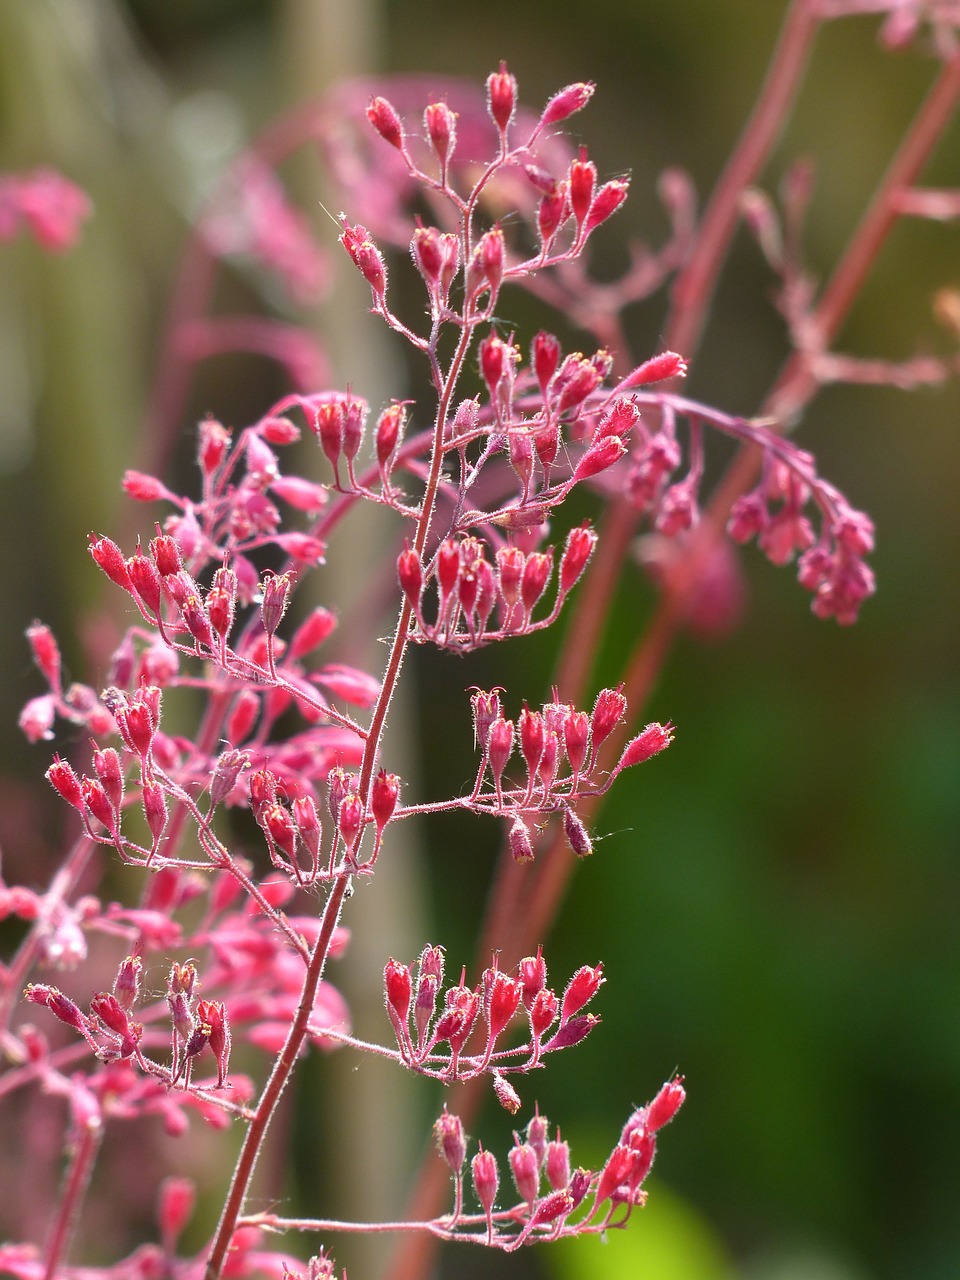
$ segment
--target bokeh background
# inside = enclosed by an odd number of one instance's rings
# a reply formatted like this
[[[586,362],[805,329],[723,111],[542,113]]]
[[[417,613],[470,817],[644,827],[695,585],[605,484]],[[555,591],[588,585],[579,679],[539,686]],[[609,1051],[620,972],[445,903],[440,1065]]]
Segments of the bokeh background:
[[[878,593],[850,631],[814,620],[790,570],[774,570],[751,548],[741,558],[750,589],[740,626],[720,643],[680,639],[644,718],[673,719],[679,732],[672,750],[619,786],[603,815],[597,854],[578,874],[546,949],[555,976],[603,958],[602,1029],[536,1080],[538,1101],[585,1164],[602,1159],[627,1113],[676,1068],[686,1075],[690,1100],[662,1143],[647,1209],[624,1234],[504,1259],[470,1249],[442,1256],[443,1275],[609,1280],[943,1280],[960,1275],[960,780],[958,396],[956,385],[917,392],[835,388],[821,394],[799,430],[826,475],[876,520]],[[25,240],[0,250],[0,522],[4,599],[0,617],[0,826],[6,875],[41,884],[55,863],[59,822],[43,783],[48,746],[26,747],[15,728],[20,705],[39,688],[22,633],[35,616],[56,628],[74,676],[94,681],[83,647],[104,596],[84,547],[86,532],[119,528],[121,472],[134,464],[170,286],[189,220],[214,172],[268,119],[347,75],[410,73],[439,76],[482,78],[505,57],[531,105],[574,79],[599,83],[590,111],[575,122],[602,174],[632,173],[633,197],[605,233],[599,269],[616,269],[629,236],[657,243],[665,229],[652,190],[666,164],[687,168],[703,198],[716,179],[757,92],[785,7],[777,0],[593,0],[488,0],[481,6],[441,6],[417,0],[190,0],[10,0],[0,8],[0,171],[51,162],[91,192],[97,212],[73,254],[50,259]],[[806,245],[811,270],[827,275],[934,72],[918,50],[891,57],[876,46],[876,20],[858,18],[823,31],[803,94],[764,181],[771,188],[797,154],[815,157],[818,177]],[[298,1086],[288,1163],[271,1171],[287,1205],[307,1212],[357,1196],[397,1201],[440,1101],[425,1086],[397,1087],[343,1054],[309,1063]],[[425,940],[445,943],[452,967],[468,960],[496,847],[496,832],[427,825],[396,861],[388,904],[357,904],[354,972],[337,973],[375,1036],[387,1034],[375,980],[389,948],[411,959]],[[515,705],[545,699],[556,636],[462,662],[422,658],[411,669],[401,767],[432,796],[459,788],[472,769],[465,686],[505,684]],[[951,349],[930,311],[935,289],[958,284],[958,227],[907,222],[896,230],[840,340],[843,350],[892,358]],[[787,352],[769,276],[748,236],[739,234],[687,390],[730,411],[754,412]],[[328,345],[340,376],[377,403],[405,394],[404,358],[363,316],[364,298],[344,272],[312,320]],[[196,381],[183,429],[208,410],[236,426],[256,418],[279,387],[277,370],[254,358],[210,362]],[[624,587],[595,684],[609,680],[651,612],[653,591],[638,571]],[[326,187],[314,156],[286,172],[332,256],[336,232],[315,203]],[[656,296],[628,318],[636,354],[657,350],[665,299]],[[956,185],[960,130],[950,129],[925,179]],[[222,305],[264,306],[255,283],[237,274],[223,284]],[[383,1260],[334,1243],[352,1275],[373,1275]],[[510,1124],[489,1113],[480,1135],[505,1151]],[[215,1209],[215,1164],[197,1154],[197,1171]]]

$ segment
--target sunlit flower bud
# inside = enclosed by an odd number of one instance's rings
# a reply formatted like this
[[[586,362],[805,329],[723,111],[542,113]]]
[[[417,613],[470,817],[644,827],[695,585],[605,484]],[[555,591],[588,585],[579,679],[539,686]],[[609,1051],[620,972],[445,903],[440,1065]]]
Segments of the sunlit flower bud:
[[[568,1143],[557,1138],[547,1144],[544,1160],[547,1179],[552,1189],[561,1190],[567,1187],[570,1181],[570,1155]]]
[[[531,1205],[539,1194],[540,1178],[539,1162],[536,1153],[529,1144],[517,1142],[510,1151],[508,1156],[512,1177],[520,1198]]]
[[[530,832],[526,824],[521,818],[517,817],[512,824],[508,836],[508,843],[511,855],[516,863],[524,863],[532,861],[534,857],[534,851]]]
[[[366,110],[367,118],[383,139],[396,149],[401,150],[403,146],[403,130],[400,118],[396,110],[385,98],[379,96],[372,99]]]
[[[448,164],[456,144],[456,127],[457,115],[443,102],[429,104],[424,111],[424,126],[432,147],[439,161],[442,181],[444,181]]]
[[[506,62],[501,62],[499,72],[493,73],[487,78],[487,102],[488,110],[501,135],[504,135],[512,120],[516,108],[517,84],[515,77],[507,71]]]
[[[570,808],[565,806],[563,813],[563,824],[565,836],[573,852],[580,858],[593,854],[593,846],[588,833],[582,821]]]
[[[588,234],[605,221],[617,211],[626,200],[629,189],[629,182],[624,179],[614,179],[602,185],[596,193],[591,202],[585,225],[585,232]]]
[[[199,424],[199,436],[197,458],[202,471],[207,478],[222,464],[231,440],[231,434],[221,423],[212,418],[208,417]]]
[[[118,545],[108,538],[104,537],[97,538],[92,532],[89,536],[89,550],[96,563],[114,583],[128,591],[132,591],[132,586],[124,557]]]
[[[455,1175],[460,1173],[465,1159],[466,1151],[466,1143],[462,1123],[459,1116],[449,1114],[444,1106],[443,1112],[434,1125],[434,1136],[438,1150],[450,1169]]]
[[[578,82],[567,86],[552,97],[548,102],[540,118],[539,126],[542,127],[562,121],[585,107],[594,93],[595,85],[590,82]]]
[[[581,146],[578,159],[571,163],[568,175],[569,196],[572,212],[580,229],[588,214],[593,198],[597,176],[596,166],[587,157],[587,149]]]

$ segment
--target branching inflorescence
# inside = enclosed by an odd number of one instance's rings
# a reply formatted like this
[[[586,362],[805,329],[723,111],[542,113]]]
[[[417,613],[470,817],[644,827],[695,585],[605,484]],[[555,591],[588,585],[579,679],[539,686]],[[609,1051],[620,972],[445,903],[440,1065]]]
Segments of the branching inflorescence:
[[[425,319],[417,327],[392,310],[386,258],[367,228],[343,216],[340,243],[371,289],[372,310],[425,361],[435,402],[429,411],[398,398],[377,413],[354,391],[292,391],[239,433],[210,418],[199,424],[199,497],[180,496],[151,474],[127,472],[128,496],[167,508],[148,544],[128,548],[91,534],[90,553],[136,614],[116,649],[104,691],[63,682],[57,641],[39,622],[27,634],[48,691],[28,702],[20,722],[32,741],[51,739],[59,718],[93,740],[87,771],[56,755],[46,777],[80,817],[76,844],[47,893],[3,887],[3,910],[32,922],[3,990],[3,1037],[18,1066],[0,1082],[0,1095],[36,1082],[70,1103],[71,1153],[64,1199],[41,1259],[27,1247],[0,1249],[4,1269],[24,1277],[65,1274],[70,1231],[107,1122],[158,1113],[169,1131],[182,1132],[193,1109],[219,1126],[236,1117],[248,1127],[219,1226],[209,1249],[193,1260],[174,1257],[191,1198],[185,1184],[169,1183],[160,1198],[161,1251],[138,1250],[109,1274],[146,1278],[163,1257],[169,1275],[231,1275],[293,1274],[296,1261],[257,1247],[263,1231],[413,1231],[504,1248],[621,1226],[643,1199],[659,1133],[684,1101],[680,1076],[631,1116],[600,1169],[571,1168],[569,1148],[536,1109],[506,1157],[518,1199],[502,1209],[498,1159],[480,1146],[469,1163],[479,1214],[463,1208],[468,1145],[460,1117],[445,1110],[435,1124],[436,1147],[454,1182],[452,1212],[381,1225],[246,1213],[245,1194],[276,1103],[307,1043],[371,1052],[444,1084],[485,1079],[511,1115],[525,1105],[517,1086],[555,1052],[576,1046],[600,1020],[586,1009],[604,980],[602,963],[580,967],[559,993],[550,986],[541,947],[506,972],[495,955],[476,981],[445,982],[445,948],[426,946],[413,966],[387,958],[382,978],[393,1044],[370,1044],[353,1037],[345,1001],[323,975],[349,941],[339,917],[356,877],[373,874],[396,822],[458,809],[498,820],[513,863],[535,862],[540,832],[551,824],[578,858],[592,853],[587,814],[623,771],[668,747],[674,727],[654,722],[628,738],[624,687],[602,689],[587,707],[563,700],[509,710],[503,689],[472,690],[462,709],[480,755],[473,787],[452,798],[416,801],[382,757],[383,734],[404,656],[411,643],[462,653],[552,626],[602,547],[590,522],[553,534],[569,495],[584,486],[684,548],[699,536],[708,430],[759,453],[759,479],[729,510],[728,532],[783,565],[799,553],[799,577],[818,615],[851,624],[872,588],[872,525],[770,421],[735,417],[677,393],[687,360],[671,350],[625,368],[622,351],[566,352],[547,330],[525,342],[499,318],[501,292],[515,283],[573,312],[589,239],[627,198],[626,179],[601,182],[585,148],[570,152],[557,128],[590,102],[592,84],[567,86],[535,118],[518,111],[516,82],[504,65],[487,80],[485,121],[429,101],[415,130],[385,97],[373,97],[365,113],[393,165],[393,205],[380,207],[386,241],[398,244],[402,190],[432,217],[407,223],[410,255],[423,289]],[[395,514],[396,624],[380,676],[317,656],[338,625],[333,609],[290,610],[298,587],[324,560],[331,532],[363,501]],[[199,232],[211,252],[259,254],[271,269],[311,289],[323,274],[267,167],[251,157],[229,179],[240,190],[242,217],[214,205]],[[36,1027],[9,1028],[15,996],[37,965],[68,971],[82,963],[94,933],[118,948],[111,987],[76,1001],[46,981],[26,985],[26,998],[68,1026],[75,1039],[52,1045]],[[665,249],[636,258],[624,282],[594,291],[614,308],[656,286],[681,260],[694,233],[690,192],[676,173],[661,185],[674,228]],[[146,875],[135,907],[75,894],[98,846]],[[329,472],[324,483],[283,469],[283,455],[305,431],[315,436]],[[274,1055],[262,1088],[229,1067],[234,1038]],[[165,729],[164,701],[199,693],[202,711],[193,734]],[[760,196],[744,194],[744,212],[770,247],[774,215]],[[226,332],[188,327],[201,351],[215,351]],[[334,1275],[325,1253],[310,1261],[310,1277]],[[245,834],[228,811],[248,811],[254,823]]]

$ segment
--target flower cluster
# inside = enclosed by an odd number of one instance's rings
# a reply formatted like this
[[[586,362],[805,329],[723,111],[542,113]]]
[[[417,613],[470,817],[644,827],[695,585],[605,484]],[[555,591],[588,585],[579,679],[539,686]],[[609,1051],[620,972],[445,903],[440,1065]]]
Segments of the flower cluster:
[[[412,643],[460,653],[549,628],[608,550],[590,521],[562,523],[573,490],[608,499],[628,528],[612,555],[621,557],[641,519],[682,556],[723,524],[705,520],[706,431],[760,450],[761,479],[729,512],[728,532],[782,565],[799,552],[799,576],[819,614],[849,624],[872,587],[870,521],[818,475],[813,459],[762,422],[729,415],[676,393],[688,361],[670,349],[634,365],[614,343],[570,352],[546,329],[526,344],[499,319],[504,288],[540,284],[578,321],[575,296],[591,238],[625,201],[626,179],[601,180],[586,148],[572,149],[557,128],[590,102],[592,84],[567,85],[533,116],[519,107],[516,81],[504,64],[488,78],[482,109],[455,111],[443,94],[419,104],[416,126],[382,94],[361,111],[384,155],[382,194],[343,219],[339,243],[369,287],[372,311],[424,361],[434,397],[428,407],[397,399],[377,409],[351,390],[301,388],[305,369],[278,335],[192,316],[175,334],[186,361],[235,340],[275,346],[295,388],[240,431],[209,417],[198,426],[199,494],[175,494],[157,475],[127,471],[123,487],[135,502],[162,506],[150,538],[129,546],[92,534],[89,551],[128,609],[102,688],[65,683],[55,636],[39,621],[27,633],[46,691],[27,702],[20,723],[31,742],[88,735],[89,757],[55,755],[46,777],[76,814],[77,842],[47,895],[0,886],[0,912],[31,922],[27,939],[3,978],[72,1032],[70,1044],[50,1043],[29,1024],[8,1035],[22,1066],[0,1092],[36,1083],[69,1098],[75,1127],[156,1112],[178,1132],[190,1107],[221,1124],[236,1116],[248,1125],[219,1226],[205,1254],[206,1275],[302,1275],[288,1255],[259,1250],[261,1230],[409,1229],[506,1248],[619,1226],[642,1204],[659,1134],[685,1098],[679,1076],[631,1116],[602,1168],[571,1170],[568,1144],[536,1113],[507,1156],[518,1202],[498,1210],[499,1163],[481,1146],[469,1163],[480,1215],[462,1208],[467,1146],[462,1118],[444,1111],[434,1133],[455,1185],[454,1213],[406,1224],[337,1224],[244,1212],[245,1196],[279,1098],[308,1044],[371,1053],[468,1093],[485,1078],[511,1115],[523,1105],[515,1081],[590,1034],[600,1019],[586,1009],[606,980],[602,962],[578,968],[562,990],[551,988],[538,939],[509,938],[515,969],[487,947],[472,981],[445,982],[444,948],[426,945],[413,966],[389,958],[382,975],[395,1049],[354,1038],[344,1001],[325,973],[347,944],[341,917],[357,877],[374,874],[398,821],[458,809],[503,820],[505,873],[520,877],[548,838],[568,865],[590,853],[596,804],[625,769],[653,758],[673,741],[670,722],[629,730],[626,686],[571,690],[559,677],[550,701],[508,714],[500,688],[471,690],[478,764],[473,788],[456,797],[417,802],[402,751],[383,737],[405,657]],[[207,255],[253,258],[303,299],[323,286],[324,265],[271,168],[260,156],[238,162],[196,232]],[[323,568],[331,535],[362,502],[385,508],[395,519],[381,574],[370,574],[371,608],[397,618],[379,675],[319,656],[339,625],[333,607],[303,603],[300,586]],[[87,209],[73,188],[34,176],[32,185],[0,186],[0,239],[25,218],[46,244],[67,244]],[[690,193],[676,174],[661,185],[673,227],[670,244],[621,283],[615,312],[677,265],[693,231]],[[86,995],[31,979],[35,966],[76,969],[94,932],[118,949],[114,982],[92,980]],[[93,852],[110,850],[144,886],[136,906],[79,894]],[[70,1145],[72,1167],[47,1274],[59,1264],[97,1153],[94,1142]],[[388,253],[407,247],[425,305],[414,327],[393,311]],[[159,1203],[165,1274],[180,1274],[174,1253],[193,1195],[183,1182],[167,1184]],[[274,1062],[259,1092],[230,1066],[233,1039],[264,1049]],[[157,1275],[157,1253],[134,1255],[116,1277]],[[0,1265],[33,1280],[34,1255],[7,1249]],[[334,1263],[322,1253],[307,1265],[307,1280],[330,1280]],[[316,446],[301,475],[288,447],[313,436]],[[151,997],[147,968],[166,974],[160,997]]]

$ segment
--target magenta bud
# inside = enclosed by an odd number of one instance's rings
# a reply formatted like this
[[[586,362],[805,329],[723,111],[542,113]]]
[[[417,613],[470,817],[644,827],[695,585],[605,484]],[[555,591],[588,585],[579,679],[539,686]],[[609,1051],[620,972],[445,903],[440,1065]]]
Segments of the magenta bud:
[[[403,148],[403,130],[401,120],[395,108],[384,98],[379,96],[373,98],[367,108],[366,113],[369,121],[384,140],[398,150]]]
[[[584,965],[571,978],[564,993],[561,1010],[561,1025],[565,1024],[569,1019],[591,1000],[605,980],[603,976],[603,966],[601,962],[594,968]]]
[[[591,725],[594,748],[595,751],[610,734],[623,717],[626,711],[627,704],[620,685],[616,690],[608,689],[601,690],[597,698],[591,718]]]
[[[547,1144],[544,1161],[547,1179],[552,1189],[561,1190],[567,1187],[570,1181],[570,1158],[569,1145],[559,1138]]]
[[[673,740],[673,726],[669,723],[665,726],[655,722],[647,725],[642,732],[628,743],[617,766],[618,773],[621,769],[643,762],[667,748]]]
[[[517,817],[511,826],[508,836],[508,843],[512,857],[518,863],[526,863],[534,860],[534,850],[530,833],[528,827],[521,818]]]
[[[561,560],[559,576],[561,593],[565,595],[575,584],[583,572],[597,544],[597,536],[587,523],[571,530],[568,535]]]
[[[450,109],[445,102],[430,103],[424,111],[424,125],[432,147],[440,163],[441,175],[445,175],[446,169],[456,144],[456,128],[457,114]]]
[[[646,1127],[651,1132],[655,1132],[671,1121],[684,1101],[686,1096],[682,1076],[677,1076],[664,1084],[647,1108]]]
[[[614,179],[602,185],[596,193],[590,205],[584,230],[589,233],[605,221],[617,211],[626,200],[629,189],[629,182],[624,179]]]
[[[125,958],[119,966],[113,987],[113,994],[123,1009],[130,1011],[135,1005],[139,996],[142,961],[139,956],[133,955]]]
[[[438,1150],[452,1172],[456,1175],[461,1171],[466,1156],[466,1142],[460,1117],[448,1113],[445,1106],[443,1112],[434,1125],[434,1135]]]
[[[132,591],[132,585],[124,556],[118,545],[106,537],[97,538],[92,532],[89,536],[89,550],[96,563],[114,583],[128,591]]]
[[[589,82],[579,82],[567,86],[549,100],[541,116],[539,123],[541,127],[560,122],[584,108],[593,96],[595,85]]]
[[[580,482],[608,469],[621,459],[627,451],[627,446],[619,436],[608,435],[601,438],[591,445],[581,457],[573,473],[573,482]]]
[[[499,1184],[499,1174],[496,1160],[492,1153],[481,1149],[471,1160],[471,1172],[474,1189],[479,1203],[488,1215],[492,1212]]]
[[[25,631],[30,645],[34,661],[52,689],[59,690],[60,682],[61,658],[58,646],[52,631],[48,626],[36,621]]]
[[[540,1179],[539,1161],[531,1144],[518,1142],[509,1152],[508,1159],[514,1183],[520,1197],[530,1205],[539,1195]]]
[[[504,135],[512,120],[516,108],[517,84],[515,77],[508,72],[505,61],[501,63],[499,72],[492,73],[487,80],[487,101],[488,111],[502,136]]]
[[[72,767],[67,761],[55,756],[53,762],[46,772],[47,779],[63,798],[82,813],[84,809],[83,795],[80,781]]]
[[[563,825],[565,837],[573,852],[580,858],[590,856],[593,852],[593,845],[585,826],[579,817],[566,805],[563,812]]]
[[[579,228],[584,223],[593,200],[597,176],[596,166],[587,157],[586,147],[581,147],[578,159],[571,163],[568,175],[568,186],[571,208]]]

